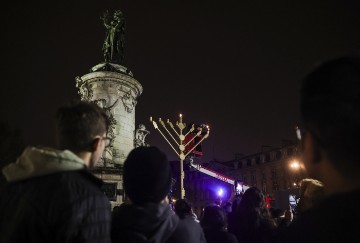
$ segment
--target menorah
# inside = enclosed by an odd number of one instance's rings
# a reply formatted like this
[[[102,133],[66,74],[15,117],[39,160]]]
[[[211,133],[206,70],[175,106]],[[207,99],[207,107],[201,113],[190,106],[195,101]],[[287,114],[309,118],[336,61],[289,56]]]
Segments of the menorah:
[[[178,148],[178,151],[172,144],[167,137],[160,129],[157,123],[150,116],[150,121],[151,121],[155,129],[159,131],[159,132],[166,141],[174,151],[180,160],[180,181],[181,199],[185,199],[184,177],[183,163],[186,157],[188,157],[195,148],[205,139],[209,136],[210,129],[207,125],[207,132],[197,143],[192,146],[194,147],[188,147],[191,142],[197,137],[201,135],[202,131],[198,131],[195,136],[185,142],[184,141],[187,136],[195,130],[194,123],[188,132],[184,136],[183,131],[187,125],[182,121],[182,113],[179,116],[179,121],[176,122],[176,125],[179,129],[179,133],[175,128],[172,122],[168,118],[166,122],[171,129],[169,130],[164,121],[159,117],[159,122],[165,130],[170,138],[174,141]],[[179,141],[175,138],[178,137]],[[186,148],[186,153],[185,151]],[[174,135],[175,132],[175,136]]]

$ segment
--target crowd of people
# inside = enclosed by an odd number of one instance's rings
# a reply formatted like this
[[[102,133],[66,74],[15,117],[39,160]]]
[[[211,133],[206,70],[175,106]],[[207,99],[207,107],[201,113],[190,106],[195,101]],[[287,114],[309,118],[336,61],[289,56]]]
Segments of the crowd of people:
[[[107,132],[110,123],[106,114],[97,104],[80,101],[71,103],[58,109],[56,117],[58,148],[27,147],[18,160],[1,169],[7,181],[0,193],[0,243],[27,242],[54,242],[173,243],[206,243],[270,243],[353,242],[360,225],[360,213],[357,207],[360,202],[360,154],[358,150],[358,139],[360,135],[360,56],[355,54],[326,61],[317,66],[304,78],[301,91],[300,110],[302,121],[298,128],[298,136],[303,156],[303,161],[309,177],[303,180],[300,187],[300,198],[295,216],[290,209],[267,208],[263,194],[257,187],[251,187],[245,191],[241,197],[236,197],[226,209],[214,204],[204,207],[202,214],[198,218],[194,213],[190,202],[185,199],[180,199],[175,202],[174,207],[170,207],[167,195],[170,191],[172,174],[166,155],[156,147],[139,147],[132,150],[125,161],[123,171],[123,187],[129,200],[112,210],[108,199],[101,190],[102,181],[88,171],[95,166],[109,143]]]

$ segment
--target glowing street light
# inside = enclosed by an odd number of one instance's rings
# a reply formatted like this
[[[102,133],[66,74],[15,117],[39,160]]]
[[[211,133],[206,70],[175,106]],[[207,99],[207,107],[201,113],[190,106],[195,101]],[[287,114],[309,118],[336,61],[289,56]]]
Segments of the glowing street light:
[[[292,174],[294,182],[293,181],[292,186],[297,187],[299,186],[298,183],[301,177],[301,174],[304,168],[303,169],[303,164],[301,163],[296,159],[293,159],[289,164],[290,169],[294,171],[293,172]]]
[[[300,167],[300,163],[296,160],[293,160],[290,164],[290,168],[292,168],[294,170],[299,170],[301,166]]]

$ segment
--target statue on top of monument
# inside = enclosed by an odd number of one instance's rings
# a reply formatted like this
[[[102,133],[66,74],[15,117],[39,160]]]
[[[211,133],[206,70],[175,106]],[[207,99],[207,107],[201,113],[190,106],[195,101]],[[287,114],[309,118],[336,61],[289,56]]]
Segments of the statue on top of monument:
[[[106,63],[113,63],[123,65],[124,54],[125,30],[125,20],[123,14],[120,10],[115,10],[111,16],[107,10],[101,18],[106,28],[106,37],[103,46],[103,52]]]

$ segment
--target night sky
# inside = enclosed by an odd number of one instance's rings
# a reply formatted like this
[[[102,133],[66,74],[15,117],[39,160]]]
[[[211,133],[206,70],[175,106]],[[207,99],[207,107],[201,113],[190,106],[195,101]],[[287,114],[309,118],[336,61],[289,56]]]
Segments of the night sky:
[[[203,143],[204,160],[227,161],[233,159],[235,153],[250,154],[260,152],[262,145],[276,147],[281,146],[283,138],[295,141],[294,125],[299,121],[298,106],[300,79],[319,61],[353,51],[360,48],[360,1],[298,1],[186,0],[142,1],[134,0],[118,1],[101,0],[70,3],[63,1],[50,1],[44,5],[31,1],[24,2],[12,1],[10,7],[2,7],[2,65],[0,98],[1,114],[0,121],[8,122],[13,128],[22,130],[26,145],[55,145],[54,118],[56,109],[65,102],[78,97],[74,78],[88,73],[90,68],[103,61],[102,45],[105,37],[105,28],[100,18],[105,9],[119,9],[124,13],[126,22],[125,64],[145,89],[136,106],[136,126],[142,122],[151,133],[147,138],[149,143],[163,149],[171,160],[176,159],[175,155],[149,121],[149,117],[169,119],[175,122],[181,112],[185,122],[206,123],[211,126],[210,137]]]

